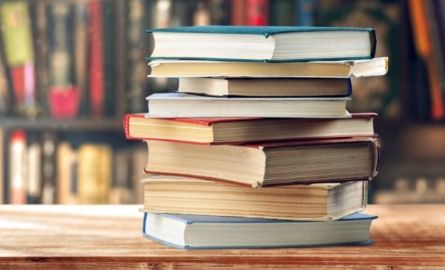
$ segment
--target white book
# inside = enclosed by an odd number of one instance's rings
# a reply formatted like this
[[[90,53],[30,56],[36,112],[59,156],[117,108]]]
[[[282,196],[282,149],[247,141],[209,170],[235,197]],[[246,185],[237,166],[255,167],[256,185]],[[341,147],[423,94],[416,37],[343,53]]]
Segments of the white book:
[[[286,118],[347,118],[351,116],[346,110],[346,103],[350,99],[346,97],[330,98],[298,98],[294,97],[268,98],[255,97],[249,98],[233,98],[204,96],[181,93],[158,93],[147,96],[149,115],[153,117],[167,118],[172,117],[260,117],[271,118],[275,117]]]

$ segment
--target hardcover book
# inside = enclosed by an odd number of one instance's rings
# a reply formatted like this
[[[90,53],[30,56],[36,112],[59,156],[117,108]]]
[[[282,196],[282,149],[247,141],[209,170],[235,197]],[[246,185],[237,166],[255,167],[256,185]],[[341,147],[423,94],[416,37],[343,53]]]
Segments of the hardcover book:
[[[376,43],[374,30],[369,28],[339,27],[312,27],[290,26],[193,26],[191,27],[177,27],[146,30],[154,39],[154,47],[149,59],[179,59],[212,60],[263,61],[269,62],[292,61],[369,59],[374,57]],[[247,24],[261,25],[268,18],[259,17],[260,12],[253,8],[248,10]],[[259,1],[254,1],[263,9],[267,6]]]
[[[144,211],[159,213],[192,214],[220,216],[250,217],[293,220],[335,220],[363,209],[367,202],[367,181],[353,181],[342,183],[331,183],[304,185],[290,185],[261,188],[256,189],[239,185],[190,178],[156,175],[151,175],[143,180],[144,186]]]
[[[158,242],[177,248],[192,249],[252,248],[271,248],[340,245],[365,245],[371,243],[369,231],[372,221],[378,217],[360,213],[353,214],[336,221],[318,222],[307,222],[261,219],[191,215],[144,213],[143,226],[143,235]]]
[[[343,97],[350,96],[352,92],[351,83],[350,79],[310,79],[300,78],[296,79],[276,78],[254,78],[250,79],[230,78],[179,78],[179,83],[178,92],[186,93],[210,95],[211,96],[226,96],[275,97],[285,96],[294,97]]]
[[[235,97],[231,98],[221,97],[213,97],[181,93],[157,93],[147,97],[149,114],[155,117],[255,117],[306,118],[346,118],[350,116],[346,109],[346,105],[348,98],[344,97],[320,98],[306,98],[284,97],[276,98],[254,97],[249,98]]]
[[[335,137],[372,136],[374,133],[373,124],[373,120],[376,114],[370,113],[353,113],[352,118],[336,119],[301,119],[247,118],[155,118],[142,114],[128,114],[124,116],[123,121],[125,133],[127,139],[150,140],[166,140],[210,144],[239,143],[266,141],[324,138]]]
[[[388,70],[388,59],[384,57],[369,60],[339,61],[325,61],[274,63],[252,62],[239,62],[193,61],[184,61],[163,60],[153,61],[148,64],[150,68],[148,77],[224,77],[241,78],[245,77],[262,78],[352,78],[378,76],[385,75]]]
[[[149,173],[172,175],[180,175],[233,182],[256,187],[272,185],[296,183],[333,182],[370,179],[377,174],[377,165],[379,146],[375,137],[360,137],[355,138],[329,139],[290,141],[257,144],[235,145],[204,145],[164,141],[147,141],[148,149],[148,158],[145,170]]]

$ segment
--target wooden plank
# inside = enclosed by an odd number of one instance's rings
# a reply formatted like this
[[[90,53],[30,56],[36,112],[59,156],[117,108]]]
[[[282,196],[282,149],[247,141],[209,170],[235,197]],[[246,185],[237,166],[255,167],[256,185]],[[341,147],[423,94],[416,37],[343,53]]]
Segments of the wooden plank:
[[[358,247],[336,247],[268,249],[216,250],[204,250],[190,251],[173,249],[143,238],[141,234],[141,222],[142,216],[137,205],[79,206],[2,205],[0,209],[0,269],[32,269],[39,266],[49,269],[63,268],[72,269],[108,268],[133,269],[246,269],[250,266],[255,266],[259,269],[288,269],[293,265],[300,265],[307,269],[335,269],[347,266],[353,269],[394,269],[420,267],[427,269],[436,269],[445,268],[445,205],[395,205],[391,206],[375,205],[369,206],[366,212],[380,216],[372,225],[372,237],[375,242],[372,246]]]

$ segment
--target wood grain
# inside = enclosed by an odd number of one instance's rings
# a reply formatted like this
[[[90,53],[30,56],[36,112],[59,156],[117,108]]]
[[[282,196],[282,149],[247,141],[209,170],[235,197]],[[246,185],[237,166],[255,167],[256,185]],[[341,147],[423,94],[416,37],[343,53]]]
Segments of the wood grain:
[[[391,206],[375,205],[369,206],[366,212],[380,216],[372,225],[372,237],[375,242],[372,246],[360,247],[343,247],[268,249],[218,250],[189,251],[172,249],[141,237],[141,213],[137,210],[141,207],[135,205],[125,206],[45,206],[29,205],[25,206],[3,205],[0,209],[0,269],[93,269],[97,268],[110,269],[247,269],[253,266],[259,269],[288,269],[299,266],[308,269],[339,269],[344,267],[355,269],[445,269],[445,205],[395,205]]]

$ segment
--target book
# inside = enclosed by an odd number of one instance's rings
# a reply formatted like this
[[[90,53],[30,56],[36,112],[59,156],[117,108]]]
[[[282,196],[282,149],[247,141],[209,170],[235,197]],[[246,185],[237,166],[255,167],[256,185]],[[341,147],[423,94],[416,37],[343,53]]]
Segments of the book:
[[[283,96],[296,97],[332,97],[339,96],[341,97],[350,96],[352,92],[351,83],[349,79],[312,79],[300,78],[296,79],[276,78],[257,78],[251,79],[229,78],[186,78],[179,78],[178,92],[197,94],[201,94],[213,96],[245,96],[260,97],[264,96],[275,97]]]
[[[145,169],[147,173],[190,176],[238,183],[255,187],[294,183],[334,182],[369,179],[377,175],[377,165],[379,148],[377,138],[371,137],[307,140],[263,143],[259,144],[231,145],[204,145],[189,143],[150,140],[146,141],[149,149],[147,163]]]
[[[253,118],[159,118],[147,117],[143,114],[128,114],[124,116],[123,121],[125,133],[127,139],[148,140],[166,140],[209,144],[240,143],[266,141],[342,137],[365,136],[372,136],[374,133],[373,124],[373,120],[376,114],[370,113],[353,113],[352,118],[338,119],[275,119]]]
[[[151,116],[158,117],[276,117],[287,118],[291,117],[306,118],[346,118],[350,116],[346,109],[346,103],[349,98],[302,98],[286,97],[276,98],[254,97],[243,98],[241,97],[213,97],[196,95],[181,93],[158,93],[147,96],[148,106],[148,110]]]
[[[70,143],[66,142],[61,142],[57,147],[56,160],[57,158],[57,179],[58,179],[56,187],[57,189],[57,204],[68,204],[75,203],[76,199],[76,195],[72,186],[74,181],[73,177],[75,157],[76,154]]]
[[[8,182],[9,190],[9,204],[26,204],[27,176],[26,172],[27,154],[27,137],[24,131],[19,129],[12,131],[10,135],[9,148],[9,184]]]
[[[288,77],[303,78],[342,78],[379,76],[387,74],[388,68],[388,59],[384,57],[367,60],[346,61],[304,62],[272,63],[250,62],[232,62],[198,61],[173,61],[163,60],[153,61],[148,64],[150,68],[148,77],[233,77],[237,78],[244,77],[249,77],[284,78]]]
[[[338,183],[299,185],[290,185],[255,189],[239,185],[209,181],[192,178],[174,177],[153,175],[143,180],[144,188],[144,211],[157,213],[192,214],[204,215],[248,217],[294,220],[334,220],[359,211],[366,207],[367,197],[367,181],[361,181]]]
[[[78,199],[79,203],[94,204],[100,204],[107,203],[112,179],[111,175],[112,169],[112,150],[109,145],[89,144],[83,144],[78,151]]]
[[[28,147],[27,154],[27,173],[28,177],[27,182],[27,203],[34,204],[39,203],[41,199],[42,191],[41,189],[42,185],[42,146],[38,141],[34,139]]]
[[[369,231],[372,221],[378,217],[360,213],[353,214],[336,221],[318,222],[307,222],[263,219],[191,215],[144,213],[142,230],[145,237],[167,245],[173,247],[187,249],[211,249],[234,248],[269,248],[296,247],[338,245],[365,245],[371,243]]]
[[[247,9],[247,4],[245,0],[231,0],[231,13],[230,24],[233,25],[245,25],[246,23],[246,18],[245,13]]]
[[[6,180],[7,173],[5,170],[5,143],[5,130],[1,128],[0,129],[0,204],[2,204],[6,203],[5,188],[6,184],[7,184],[5,180]]]
[[[16,106],[12,106],[18,113],[33,117],[36,115],[37,111],[35,105],[36,92],[35,85],[35,76],[33,42],[30,13],[28,1],[2,1],[0,4],[0,19],[3,45],[6,58],[6,62],[11,76],[11,87],[13,91]]]
[[[289,26],[259,26],[255,27],[233,26],[193,26],[189,27],[180,27],[149,29],[145,31],[154,38],[154,47],[149,58],[150,60],[159,59],[218,60],[231,60],[268,62],[322,60],[346,60],[369,59],[374,57],[376,43],[374,30],[370,28],[338,27],[311,27]],[[259,24],[265,22],[261,15],[249,20],[249,14],[247,23]],[[262,7],[266,7],[262,3],[258,3]],[[256,0],[254,2],[266,2]]]
[[[279,25],[283,26],[288,25],[294,25],[296,20],[295,17],[295,11],[294,13],[295,7],[295,0],[282,0],[278,1],[270,1],[271,14],[270,19],[270,24],[273,25]]]
[[[57,174],[56,173],[56,155],[57,135],[52,132],[48,132],[43,135],[42,150],[42,180],[43,184],[42,191],[42,204],[51,204],[55,203],[56,197]]]
[[[103,3],[99,0],[91,0],[88,4],[90,30],[89,33],[89,49],[93,52],[90,56],[89,61],[89,68],[90,72],[89,83],[89,89],[90,91],[89,96],[91,116],[95,117],[100,117],[104,115],[105,87],[105,81],[104,58],[103,53],[104,49],[103,26]]]
[[[269,18],[269,0],[243,0],[247,2],[246,3],[247,8],[245,16],[246,16],[246,24],[252,26],[263,26],[268,25]]]
[[[412,26],[414,33],[415,46],[418,54],[424,61],[427,68],[431,102],[431,115],[433,119],[438,120],[442,119],[445,113],[442,95],[441,84],[439,76],[439,72],[436,65],[437,58],[434,55],[433,43],[430,28],[428,24],[428,16],[426,8],[426,1],[415,1],[409,0],[409,10],[412,20]]]

